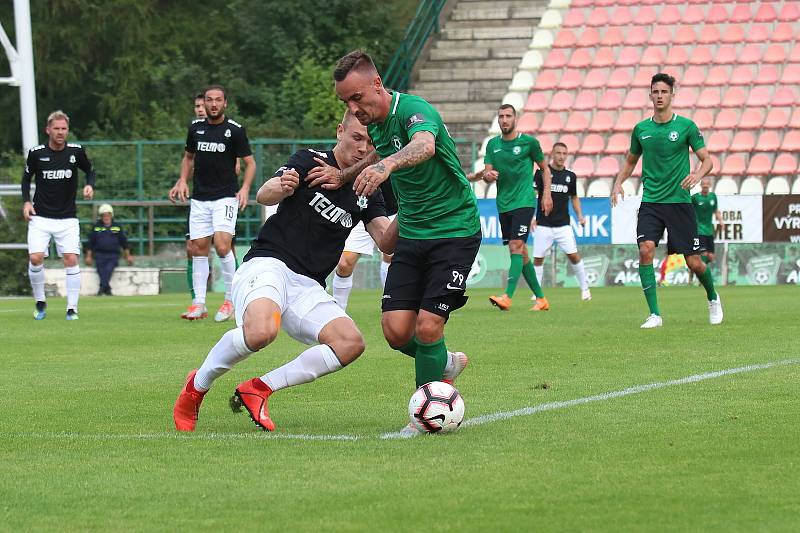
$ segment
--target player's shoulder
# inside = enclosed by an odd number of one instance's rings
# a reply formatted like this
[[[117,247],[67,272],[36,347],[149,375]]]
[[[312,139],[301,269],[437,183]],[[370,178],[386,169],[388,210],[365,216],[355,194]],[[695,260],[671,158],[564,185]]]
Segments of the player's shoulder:
[[[200,123],[205,122],[206,119],[204,118],[196,118],[191,121],[190,125],[193,126]]]
[[[29,150],[29,154],[31,154],[31,153],[43,150],[46,146],[45,144],[42,144],[31,147]]]
[[[289,159],[290,165],[299,166],[306,169],[310,169],[319,165],[315,159],[320,159],[331,165],[336,166],[336,162],[332,152],[318,150],[311,148],[304,148],[295,152]]]
[[[577,176],[574,171],[570,168],[566,168],[562,171],[566,178],[567,177],[571,178],[572,180],[576,180]]]
[[[692,127],[697,128],[696,123],[691,119],[682,115],[675,113],[673,119],[673,124],[680,125],[686,127]]]
[[[412,115],[416,113],[425,112],[429,114],[438,115],[438,113],[432,104],[422,97],[411,94],[397,92],[396,111],[400,116],[408,115]]]
[[[226,123],[239,129],[243,129],[243,125],[231,119],[226,117]]]
[[[67,148],[70,148],[79,150],[83,149],[83,146],[81,144],[77,143],[68,143],[66,144]]]

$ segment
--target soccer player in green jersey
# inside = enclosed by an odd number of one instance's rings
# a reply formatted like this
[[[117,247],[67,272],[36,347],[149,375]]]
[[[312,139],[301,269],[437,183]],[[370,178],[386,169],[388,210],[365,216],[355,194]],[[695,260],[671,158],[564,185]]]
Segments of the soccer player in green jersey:
[[[536,303],[530,310],[537,311],[547,311],[550,307],[540,285],[526,246],[531,223],[535,214],[536,196],[533,184],[533,163],[537,163],[543,174],[542,208],[546,215],[552,209],[551,174],[538,140],[516,130],[516,110],[511,104],[502,104],[498,111],[498,123],[502,134],[488,141],[484,159],[485,167],[482,174],[483,180],[488,183],[497,182],[496,202],[504,245],[508,245],[510,253],[510,266],[506,291],[498,296],[490,296],[489,301],[501,310],[509,310],[520,275],[524,277],[536,298]]]
[[[652,76],[650,98],[654,107],[654,116],[635,125],[631,138],[631,145],[624,164],[615,180],[611,198],[613,206],[624,196],[622,184],[631,174],[641,156],[643,156],[642,179],[644,191],[637,222],[637,242],[639,246],[639,274],[650,314],[641,327],[647,329],[662,326],[662,319],[657,300],[653,262],[656,246],[666,228],[668,233],[667,246],[668,253],[684,254],[688,266],[697,276],[707,293],[710,324],[720,324],[723,318],[721,301],[715,289],[711,271],[700,258],[701,248],[697,230],[697,224],[689,190],[710,172],[713,166],[702,136],[694,122],[672,112],[675,78],[662,72]],[[689,147],[693,150],[702,163],[695,172],[690,172]]]
[[[722,224],[722,219],[716,194],[710,191],[711,179],[705,176],[701,181],[701,192],[694,194],[691,198],[694,208],[696,216],[698,231],[698,235],[701,253],[701,259],[707,264],[713,261],[715,257],[715,245],[714,240],[715,228],[711,217],[715,217],[718,224]]]
[[[391,182],[398,204],[399,238],[388,273],[382,300],[382,325],[384,336],[391,347],[415,358],[416,385],[455,378],[468,362],[465,354],[447,352],[444,337],[444,329],[450,313],[466,304],[466,280],[479,248],[481,232],[476,200],[456,153],[455,144],[436,109],[422,98],[386,89],[370,57],[362,51],[354,51],[339,59],[333,74],[336,94],[360,122],[365,125],[376,149],[356,165],[338,174],[337,181],[322,186],[335,187],[356,176],[353,186],[358,195],[370,195],[391,175]],[[312,186],[319,182],[313,170],[307,178]]]

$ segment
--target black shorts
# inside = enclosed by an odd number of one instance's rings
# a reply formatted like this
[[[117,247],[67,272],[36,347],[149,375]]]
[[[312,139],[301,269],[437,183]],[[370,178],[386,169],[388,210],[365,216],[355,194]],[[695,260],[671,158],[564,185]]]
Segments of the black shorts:
[[[467,300],[465,294],[467,278],[477,255],[481,240],[481,232],[472,236],[425,240],[399,238],[387,276],[382,303],[382,311],[407,310],[418,311],[422,309],[448,319],[450,312],[464,306]]]
[[[529,208],[523,207],[499,214],[499,220],[501,228],[502,239],[504,246],[508,244],[510,240],[518,240],[527,241],[531,222],[535,214],[535,209],[532,207]]]
[[[705,235],[699,235],[700,252],[706,252],[715,253],[715,246],[714,237]]]
[[[662,236],[665,229],[668,231],[667,250],[669,254],[695,255],[700,253],[700,243],[697,233],[697,228],[695,214],[692,204],[686,203],[658,203],[642,202],[638,212],[637,233],[637,244],[646,241],[654,241],[657,245]]]

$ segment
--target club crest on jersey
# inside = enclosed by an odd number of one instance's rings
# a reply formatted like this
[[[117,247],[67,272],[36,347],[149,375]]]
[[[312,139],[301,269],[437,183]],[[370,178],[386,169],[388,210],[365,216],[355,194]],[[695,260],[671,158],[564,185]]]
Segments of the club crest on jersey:
[[[358,197],[357,201],[357,205],[361,210],[366,209],[368,205],[368,201],[367,197],[362,195]]]
[[[570,183],[571,179],[571,177],[570,176],[566,176],[565,179],[566,183]]]
[[[391,141],[394,146],[398,151],[402,149],[403,146],[400,138],[396,135],[392,137]]]
[[[519,146],[514,146],[513,150],[512,150],[514,155],[519,155],[521,152],[521,147]]]
[[[679,133],[676,131],[674,130],[670,132],[668,137],[670,141],[677,141],[679,137]]]
[[[75,156],[73,155],[71,155],[69,159],[69,161],[71,164],[75,164],[76,160]]]
[[[226,131],[224,133],[224,137],[229,138],[231,137],[231,131],[230,129],[226,129]]]

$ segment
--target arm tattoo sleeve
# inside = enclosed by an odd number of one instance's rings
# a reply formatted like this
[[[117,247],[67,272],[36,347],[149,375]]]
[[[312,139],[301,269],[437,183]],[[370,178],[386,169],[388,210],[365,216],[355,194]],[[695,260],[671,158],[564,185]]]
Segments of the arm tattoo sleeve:
[[[430,133],[429,135],[415,136],[408,145],[387,159],[391,161],[396,169],[412,167],[429,159],[435,154],[435,139]]]
[[[373,150],[358,163],[354,165],[342,170],[340,176],[342,183],[347,183],[353,181],[360,173],[363,169],[379,162],[380,158],[377,151]]]

